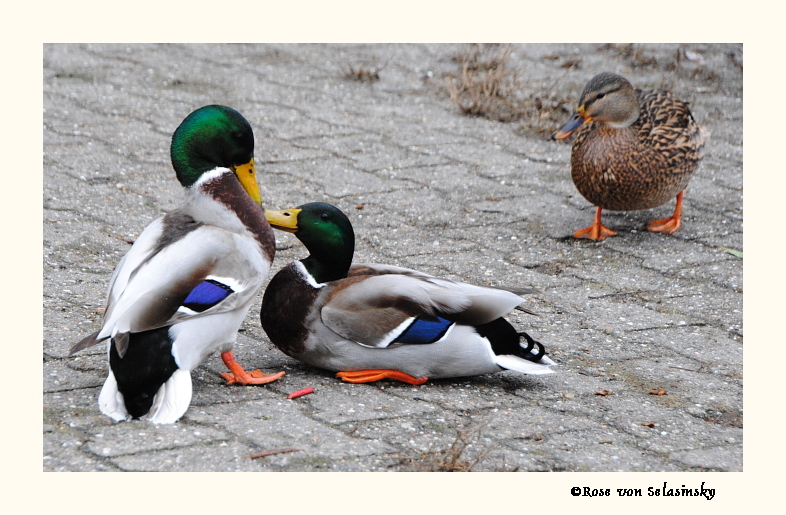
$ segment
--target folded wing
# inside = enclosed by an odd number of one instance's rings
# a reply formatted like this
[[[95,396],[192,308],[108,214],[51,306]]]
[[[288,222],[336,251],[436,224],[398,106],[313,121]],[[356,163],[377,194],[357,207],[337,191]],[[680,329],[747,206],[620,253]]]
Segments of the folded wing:
[[[472,285],[438,278],[406,269],[384,266],[359,265],[352,269],[348,278],[331,284],[330,290],[323,293],[326,297],[321,313],[322,322],[332,330],[343,337],[366,346],[385,347],[393,343],[429,343],[435,336],[445,332],[452,323],[475,325],[485,324],[507,314],[524,301],[520,296],[508,291]]]

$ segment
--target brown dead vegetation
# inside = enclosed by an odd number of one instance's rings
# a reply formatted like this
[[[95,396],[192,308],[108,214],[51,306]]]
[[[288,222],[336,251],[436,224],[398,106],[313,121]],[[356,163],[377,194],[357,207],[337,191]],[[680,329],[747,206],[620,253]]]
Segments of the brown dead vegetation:
[[[521,122],[524,127],[543,134],[550,134],[570,113],[563,106],[572,100],[559,95],[558,80],[544,91],[540,84],[531,84],[519,78],[519,73],[513,66],[510,59],[512,51],[511,45],[487,44],[470,44],[465,46],[455,59],[460,68],[459,72],[445,76],[445,85],[451,100],[465,114],[502,122]],[[580,66],[580,60],[567,60],[559,66],[567,70]]]

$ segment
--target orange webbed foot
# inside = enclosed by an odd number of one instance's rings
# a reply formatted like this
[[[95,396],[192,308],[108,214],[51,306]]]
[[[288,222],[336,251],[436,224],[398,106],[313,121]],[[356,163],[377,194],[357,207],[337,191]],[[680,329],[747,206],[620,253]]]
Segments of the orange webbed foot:
[[[343,371],[335,374],[345,382],[356,383],[362,383],[378,381],[384,379],[393,379],[413,385],[419,385],[424,383],[428,380],[427,376],[417,378],[403,372],[391,369],[370,369],[372,370],[349,371]]]
[[[617,233],[605,227],[601,222],[602,207],[597,207],[595,218],[593,224],[589,227],[578,231],[573,234],[573,237],[579,239],[588,239],[596,241],[601,241],[610,236],[616,235]]]
[[[253,385],[266,384],[274,381],[285,375],[284,371],[272,374],[267,374],[258,369],[251,372],[246,372],[241,365],[236,362],[232,350],[221,354],[221,358],[230,370],[230,372],[220,373],[221,377],[225,379],[228,385],[237,383],[243,385]]]
[[[598,226],[594,225],[574,233],[572,237],[579,239],[589,239],[597,241],[601,241],[610,236],[618,234],[614,231],[609,229],[602,225]]]
[[[245,372],[240,374],[230,372],[220,373],[221,377],[225,379],[228,385],[235,384],[235,383],[243,385],[253,385],[266,384],[275,381],[286,374],[284,371],[273,374],[268,374],[264,373],[260,370],[256,370],[249,373]]]
[[[676,203],[674,212],[672,216],[668,218],[652,222],[647,225],[648,231],[655,232],[660,232],[666,234],[671,234],[677,231],[681,226],[681,214],[684,191],[679,192],[676,198]]]
[[[681,221],[679,218],[669,217],[661,220],[650,222],[647,226],[648,231],[653,232],[660,232],[666,234],[671,234],[677,231],[681,226]]]

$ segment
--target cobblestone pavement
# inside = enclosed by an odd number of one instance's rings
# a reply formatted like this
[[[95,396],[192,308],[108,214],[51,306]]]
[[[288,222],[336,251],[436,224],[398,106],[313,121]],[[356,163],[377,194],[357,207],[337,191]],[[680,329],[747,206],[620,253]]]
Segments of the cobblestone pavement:
[[[507,63],[527,114],[508,123],[464,114],[450,97],[447,85],[460,75],[458,56],[469,50],[461,45],[44,45],[43,330],[43,470],[48,471],[319,471],[450,470],[497,471],[741,471],[743,467],[742,259],[732,253],[742,250],[742,46],[735,45],[514,45]],[[179,204],[182,192],[170,166],[168,148],[172,131],[189,111],[211,102],[232,105],[250,120],[257,140],[256,157],[265,207],[281,209],[316,199],[336,204],[350,215],[358,235],[356,260],[394,264],[475,283],[538,288],[527,306],[541,316],[515,313],[510,320],[542,342],[559,366],[558,374],[536,378],[509,372],[409,386],[391,382],[356,385],[342,383],[330,373],[302,365],[274,349],[259,325],[257,302],[244,323],[235,353],[245,367],[288,372],[280,381],[260,387],[226,386],[217,374],[225,369],[216,355],[195,371],[193,404],[177,425],[157,426],[139,421],[115,423],[98,412],[97,396],[106,374],[105,352],[99,347],[68,357],[69,346],[98,327],[110,274],[135,237],[154,219]],[[645,223],[669,215],[674,203],[644,212],[604,213],[604,222],[619,235],[600,243],[573,240],[571,233],[590,224],[595,209],[576,192],[569,175],[570,142],[551,142],[547,137],[568,115],[586,81],[602,69],[625,73],[637,87],[666,87],[691,104],[695,117],[712,131],[707,154],[686,192],[683,229],[671,236],[647,233]],[[280,233],[274,271],[305,252],[291,235]],[[286,393],[308,386],[316,388],[311,395],[287,401]],[[284,448],[295,450],[250,460],[252,455]]]

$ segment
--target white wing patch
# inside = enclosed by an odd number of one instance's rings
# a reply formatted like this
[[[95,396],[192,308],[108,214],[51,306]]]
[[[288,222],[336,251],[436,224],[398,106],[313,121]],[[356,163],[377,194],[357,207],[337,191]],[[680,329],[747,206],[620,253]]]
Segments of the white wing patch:
[[[410,317],[406,319],[394,329],[383,336],[379,343],[372,345],[368,345],[360,342],[356,342],[364,347],[373,348],[386,348],[410,326],[414,321],[416,317]]]

